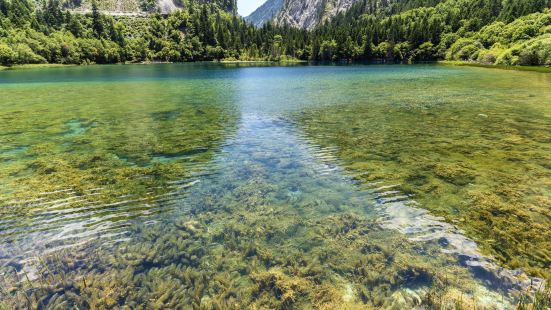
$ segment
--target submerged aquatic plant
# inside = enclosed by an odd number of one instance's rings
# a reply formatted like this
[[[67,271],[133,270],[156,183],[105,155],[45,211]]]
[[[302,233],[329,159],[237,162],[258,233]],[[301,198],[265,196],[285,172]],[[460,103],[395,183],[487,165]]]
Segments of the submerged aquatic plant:
[[[282,77],[277,68],[266,82],[254,74],[257,70],[237,71],[244,79],[237,85],[207,70],[204,76],[178,80],[149,80],[32,84],[37,98],[29,98],[26,85],[1,85],[11,103],[2,111],[0,155],[3,164],[2,187],[0,269],[0,307],[15,309],[41,308],[140,309],[302,309],[374,309],[511,308],[518,302],[517,287],[509,289],[491,269],[484,283],[459,255],[444,253],[453,247],[446,237],[418,241],[385,226],[380,210],[387,202],[409,200],[413,194],[422,206],[465,229],[472,236],[485,234],[495,240],[482,243],[489,253],[500,253],[499,258],[512,266],[513,258],[536,275],[547,270],[546,232],[534,238],[534,247],[525,240],[548,222],[538,218],[548,201],[543,183],[547,182],[548,154],[536,148],[524,174],[511,175],[510,164],[527,161],[522,145],[547,147],[545,120],[529,109],[517,115],[535,118],[526,129],[511,118],[516,101],[505,107],[498,123],[487,123],[497,117],[490,97],[472,112],[459,98],[471,89],[439,85],[449,93],[441,98],[419,96],[419,88],[432,81],[431,74],[454,75],[461,70],[392,73],[379,74],[378,81],[355,69],[343,76],[323,75],[307,78],[310,68]],[[542,304],[539,295],[529,291],[519,304]],[[520,255],[508,248],[515,237],[527,254]],[[389,89],[405,85],[414,89],[399,96]],[[341,161],[358,182],[354,183],[339,169]],[[377,91],[364,92],[361,84],[377,83]],[[440,136],[458,130],[453,139]],[[299,110],[289,122],[290,108]],[[479,135],[467,135],[474,125]],[[284,91],[292,86],[300,95]],[[533,209],[515,207],[534,203]],[[464,115],[473,116],[467,121],[457,118]],[[521,223],[514,229],[504,223]],[[318,91],[326,86],[331,92]],[[488,117],[476,117],[483,111]]]
[[[521,268],[534,276],[545,277],[550,273],[551,251],[550,183],[551,178],[550,107],[551,95],[548,78],[528,73],[516,73],[505,76],[497,72],[472,69],[476,77],[462,74],[440,80],[419,81],[412,78],[399,92],[395,91],[396,84],[391,82],[370,90],[370,97],[344,104],[328,106],[297,113],[294,117],[307,134],[316,144],[335,149],[347,170],[364,184],[396,185],[394,196],[409,195],[422,207],[456,225],[477,241],[483,250],[510,268]]]
[[[40,307],[119,308],[129,307],[135,309],[168,308],[220,309],[245,307],[261,309],[313,307],[319,309],[381,307],[390,308],[412,307],[422,304],[424,291],[435,281],[445,281],[435,270],[446,270],[447,287],[442,290],[458,289],[467,293],[478,285],[468,276],[468,271],[455,263],[453,258],[442,254],[435,246],[410,243],[405,236],[383,229],[372,219],[358,212],[360,205],[338,205],[339,199],[319,199],[318,194],[304,194],[298,205],[290,206],[284,194],[279,205],[273,199],[281,189],[288,188],[289,184],[276,187],[268,179],[254,178],[264,170],[257,166],[251,176],[241,172],[251,168],[245,167],[217,178],[216,184],[197,190],[198,201],[191,210],[172,214],[157,223],[135,223],[129,230],[130,240],[107,247],[93,243],[79,252],[75,249],[46,256],[32,270],[33,276],[30,281],[21,281],[19,269],[10,267],[3,269],[2,287],[14,287],[0,296],[5,304],[17,308]],[[234,182],[230,192],[221,185],[240,175],[244,182]],[[418,251],[429,251],[431,255],[420,257]],[[288,176],[288,182],[294,182],[293,176]]]

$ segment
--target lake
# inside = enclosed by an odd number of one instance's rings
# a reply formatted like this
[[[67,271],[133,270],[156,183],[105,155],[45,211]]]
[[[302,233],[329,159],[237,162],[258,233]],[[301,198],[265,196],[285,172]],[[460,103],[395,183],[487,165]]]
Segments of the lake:
[[[273,66],[199,63],[195,64],[121,65],[0,71],[0,308],[181,308],[185,309],[364,308],[374,307],[404,309],[422,305],[434,308],[509,309],[538,295],[551,271],[551,74],[436,65]]]

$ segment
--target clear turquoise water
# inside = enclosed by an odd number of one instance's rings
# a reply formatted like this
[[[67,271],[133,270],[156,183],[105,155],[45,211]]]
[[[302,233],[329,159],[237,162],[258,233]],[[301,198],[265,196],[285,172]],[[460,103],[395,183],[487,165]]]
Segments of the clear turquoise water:
[[[417,305],[510,308],[522,294],[539,287],[541,280],[509,266],[507,260],[493,257],[491,241],[487,246],[456,211],[456,201],[468,201],[458,188],[490,189],[494,179],[486,172],[494,167],[485,161],[458,159],[456,153],[436,155],[437,159],[408,157],[437,149],[446,143],[462,145],[462,153],[479,152],[482,144],[488,154],[531,154],[502,169],[507,178],[530,175],[534,202],[534,214],[548,214],[545,185],[550,183],[548,163],[551,77],[543,74],[426,65],[404,66],[317,66],[265,67],[207,64],[99,66],[1,72],[0,191],[0,294],[6,307],[69,306],[108,308],[126,306],[133,308],[244,308],[331,308],[365,306],[401,309]],[[533,134],[517,151],[512,132],[485,126],[493,139],[513,146],[488,145],[479,139],[480,123],[502,111],[509,127]],[[518,256],[537,276],[549,269],[548,243],[538,241],[540,256]],[[460,163],[461,167],[437,166],[435,178],[419,163],[436,161],[446,164]],[[440,193],[436,197],[419,178],[432,180]],[[550,222],[521,220],[537,228]],[[506,254],[513,243],[503,241]],[[452,120],[457,126],[443,130]]]

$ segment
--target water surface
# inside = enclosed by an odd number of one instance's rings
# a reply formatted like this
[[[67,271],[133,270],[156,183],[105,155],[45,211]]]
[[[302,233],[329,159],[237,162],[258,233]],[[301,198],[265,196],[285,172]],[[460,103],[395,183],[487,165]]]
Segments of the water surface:
[[[510,309],[521,295],[535,291],[549,272],[550,257],[551,109],[551,77],[544,74],[429,65],[407,66],[323,66],[261,67],[188,64],[139,66],[98,66],[0,72],[2,107],[0,114],[0,243],[0,296],[7,307],[52,306],[158,308],[243,308],[329,308],[367,306],[402,309],[419,305]]]

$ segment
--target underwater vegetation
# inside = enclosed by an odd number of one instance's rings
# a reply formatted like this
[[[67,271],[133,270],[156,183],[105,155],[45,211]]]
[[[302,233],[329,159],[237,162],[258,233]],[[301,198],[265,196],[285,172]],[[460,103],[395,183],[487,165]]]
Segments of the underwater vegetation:
[[[103,86],[99,88],[94,85],[71,84],[60,87],[56,85],[40,84],[34,87],[35,97],[31,98],[17,86],[3,86],[3,91],[10,94],[3,103],[3,109],[0,118],[0,159],[2,165],[0,177],[3,185],[0,191],[0,202],[10,208],[0,208],[0,215],[11,216],[17,213],[32,213],[46,192],[49,200],[60,199],[69,191],[81,199],[94,190],[93,203],[109,203],[124,195],[142,196],[166,193],[167,182],[190,177],[197,164],[208,161],[216,147],[232,129],[237,117],[218,100],[216,105],[209,104],[216,92],[206,93],[194,98],[193,104],[180,101],[179,93],[185,93],[186,89],[178,85],[142,83],[134,83],[129,85]],[[82,199],[83,204],[91,203],[87,199]],[[65,97],[75,99],[67,103]],[[22,110],[21,103],[25,103],[26,107]]]
[[[404,236],[381,228],[373,220],[352,211],[358,207],[351,205],[334,214],[336,206],[311,197],[305,198],[294,209],[268,204],[276,190],[268,182],[254,179],[236,187],[229,193],[221,186],[212,189],[196,209],[181,214],[175,219],[146,226],[138,224],[132,227],[132,242],[118,244],[108,250],[93,246],[76,251],[61,251],[35,261],[32,271],[25,271],[15,264],[4,266],[2,276],[1,301],[9,308],[37,308],[48,309],[74,307],[96,309],[243,309],[281,309],[304,308],[327,309],[364,309],[374,308],[401,309],[424,305],[437,309],[461,307],[465,309],[486,308],[469,294],[475,294],[477,287],[464,269],[442,254],[438,247],[424,246],[408,242]],[[413,254],[420,251],[428,251],[429,260]],[[256,193],[248,196],[248,203],[241,203],[243,193]]]
[[[444,68],[440,66],[340,67],[202,67],[198,74],[192,65],[75,68],[58,71],[62,81],[43,81],[37,73],[34,80],[0,85],[4,100],[0,117],[0,309],[514,309],[548,309],[551,303],[551,295],[545,283],[526,274],[545,278],[549,273],[549,228],[550,136],[549,80],[543,76],[513,71],[504,75],[475,68]],[[391,221],[428,225],[427,230],[415,235],[392,228]],[[408,217],[413,206],[422,210],[431,221]],[[402,217],[388,216],[391,202],[398,204]],[[96,70],[112,70],[106,82],[97,77]],[[482,257],[469,237],[476,239],[481,251],[496,259]],[[429,89],[442,89],[437,95]]]
[[[509,78],[516,78],[515,83],[510,85],[506,77],[489,80],[499,74],[491,70],[471,69],[480,76],[473,78],[461,76],[440,81],[432,81],[425,84],[406,82],[403,90],[395,95],[390,94],[393,84],[370,90],[372,95],[361,102],[346,103],[301,112],[295,116],[298,123],[317,144],[335,148],[345,167],[363,183],[378,182],[398,185],[396,189],[412,197],[419,205],[462,229],[480,245],[483,250],[510,268],[521,268],[533,275],[547,278],[551,272],[551,165],[551,77],[523,73],[511,74]],[[436,93],[429,89],[440,89]]]

